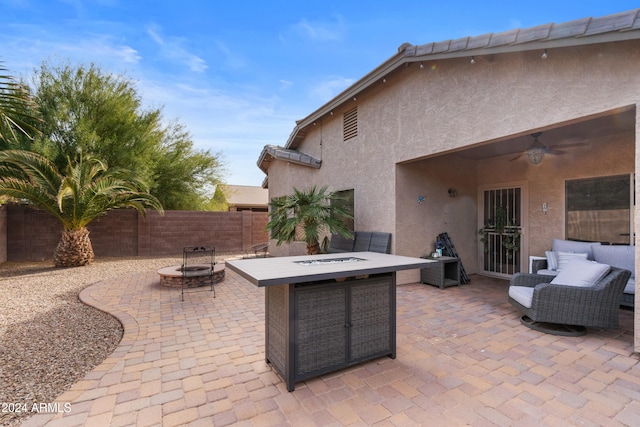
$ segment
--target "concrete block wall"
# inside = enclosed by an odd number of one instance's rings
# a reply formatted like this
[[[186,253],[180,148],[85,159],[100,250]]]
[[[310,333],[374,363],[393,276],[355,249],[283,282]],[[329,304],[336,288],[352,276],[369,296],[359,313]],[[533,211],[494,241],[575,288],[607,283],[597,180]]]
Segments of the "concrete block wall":
[[[7,211],[5,206],[0,206],[0,263],[3,263],[7,261]]]
[[[41,261],[52,259],[54,251],[61,237],[62,225],[49,213],[22,205],[9,205],[7,207],[7,261]]]
[[[247,211],[233,212],[168,211],[162,216],[155,211],[148,211],[144,217],[132,209],[112,210],[106,215],[91,222],[88,227],[94,251],[97,257],[154,256],[181,255],[183,246],[215,245],[217,252],[238,252],[248,250],[252,245],[269,241],[265,226],[268,220],[268,213]],[[9,261],[42,261],[51,259],[63,228],[50,214],[20,205],[7,205],[0,210],[0,262]],[[6,234],[6,259],[2,261],[2,233]],[[3,226],[3,212],[6,218]]]

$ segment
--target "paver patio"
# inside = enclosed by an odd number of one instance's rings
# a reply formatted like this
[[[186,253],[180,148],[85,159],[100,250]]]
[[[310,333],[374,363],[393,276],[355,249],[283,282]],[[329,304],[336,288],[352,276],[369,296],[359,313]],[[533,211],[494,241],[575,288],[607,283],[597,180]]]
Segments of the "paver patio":
[[[394,426],[428,425],[433,426],[558,426],[575,425],[598,426],[636,426],[640,424],[640,358],[633,351],[633,311],[620,310],[620,330],[590,330],[584,337],[559,337],[536,332],[520,325],[516,310],[506,302],[508,281],[472,276],[471,284],[442,290],[432,286],[418,284],[402,285],[397,288],[397,359],[383,358],[297,384],[294,392],[287,392],[285,384],[264,360],[264,292],[228,270],[226,280],[216,286],[216,298],[209,292],[190,292],[181,303],[179,290],[161,287],[155,270],[94,285],[82,291],[81,300],[117,316],[125,327],[124,338],[114,353],[56,400],[70,405],[70,411],[53,414],[38,414],[26,420],[23,426],[223,426],[228,425],[271,426],[363,426],[367,425]]]

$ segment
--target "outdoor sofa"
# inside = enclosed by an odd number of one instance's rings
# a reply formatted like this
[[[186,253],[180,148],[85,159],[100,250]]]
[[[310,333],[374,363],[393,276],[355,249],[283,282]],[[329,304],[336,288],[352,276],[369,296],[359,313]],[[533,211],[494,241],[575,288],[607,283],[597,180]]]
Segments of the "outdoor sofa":
[[[599,242],[586,242],[554,239],[551,251],[546,251],[544,259],[540,259],[532,260],[532,264],[531,273],[538,274],[557,276],[567,262],[576,257],[580,257],[627,270],[631,272],[631,276],[625,285],[620,304],[625,307],[634,308],[635,288],[635,246],[631,245],[614,245],[602,244]]]
[[[621,294],[631,275],[631,271],[587,260],[576,258],[568,263],[556,276],[536,274],[518,273],[511,278],[508,294],[508,301],[522,313],[521,323],[533,329],[558,335],[583,335],[586,327],[609,328],[617,328]]]
[[[333,234],[331,238],[328,253],[335,253],[358,252],[367,251],[391,254],[391,233],[381,232],[373,232],[355,231],[352,239],[345,238],[338,234]]]

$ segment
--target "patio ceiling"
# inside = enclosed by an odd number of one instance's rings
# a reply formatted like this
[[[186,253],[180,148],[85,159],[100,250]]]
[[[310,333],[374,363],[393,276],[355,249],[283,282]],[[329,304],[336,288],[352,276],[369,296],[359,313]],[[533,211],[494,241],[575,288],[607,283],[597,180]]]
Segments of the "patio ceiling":
[[[606,136],[635,130],[635,109],[630,108],[600,116],[587,118],[569,123],[565,123],[545,128],[532,129],[524,133],[508,136],[496,140],[488,141],[457,151],[454,155],[473,160],[481,160],[509,154],[516,155],[525,151],[534,141],[531,134],[535,132],[543,132],[539,139],[540,143],[550,148],[566,144],[587,143],[591,140]],[[567,152],[580,149],[579,145],[559,150]]]

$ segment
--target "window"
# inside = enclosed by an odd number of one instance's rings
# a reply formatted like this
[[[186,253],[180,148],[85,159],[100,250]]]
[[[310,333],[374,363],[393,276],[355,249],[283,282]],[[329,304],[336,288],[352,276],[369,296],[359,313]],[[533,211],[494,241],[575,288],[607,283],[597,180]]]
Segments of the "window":
[[[613,244],[631,244],[631,214],[633,206],[631,175],[611,176],[571,180],[567,180],[565,185],[566,207],[566,238],[572,240],[596,241]]]
[[[345,113],[343,117],[343,140],[346,141],[353,138],[357,136],[358,131],[357,124],[357,106],[351,110]]]
[[[336,197],[331,201],[332,205],[338,205],[349,212],[353,217],[354,211],[354,189],[338,191],[334,192]],[[353,232],[355,231],[354,224],[354,218],[347,220],[347,225],[350,231]]]

